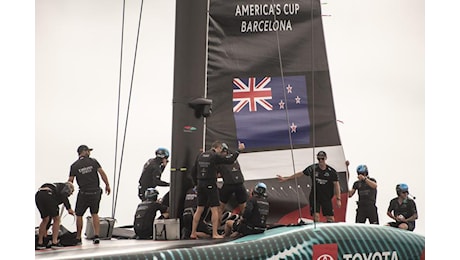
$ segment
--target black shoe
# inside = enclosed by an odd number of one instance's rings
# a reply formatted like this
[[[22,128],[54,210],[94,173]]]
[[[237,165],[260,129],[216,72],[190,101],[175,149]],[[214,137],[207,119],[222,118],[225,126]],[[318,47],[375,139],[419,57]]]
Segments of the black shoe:
[[[46,245],[44,244],[36,244],[35,250],[39,250],[46,249]]]
[[[56,244],[51,244],[51,248],[55,249],[62,248],[65,246],[63,245],[59,242]]]
[[[98,236],[95,236],[93,240],[93,244],[99,244],[100,242],[100,240]]]
[[[81,245],[82,243],[81,237],[80,239],[76,239],[76,245]]]

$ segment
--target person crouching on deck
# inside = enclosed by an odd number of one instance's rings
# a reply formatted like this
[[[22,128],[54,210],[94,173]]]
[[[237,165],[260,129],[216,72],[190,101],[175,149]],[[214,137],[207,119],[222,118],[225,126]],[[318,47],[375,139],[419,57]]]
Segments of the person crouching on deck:
[[[269,204],[266,193],[267,188],[266,184],[262,183],[258,183],[254,188],[253,192],[251,197],[246,204],[242,217],[235,221],[233,220],[228,220],[225,225],[225,236],[237,237],[246,235],[263,233],[266,229],[266,223],[269,212]]]

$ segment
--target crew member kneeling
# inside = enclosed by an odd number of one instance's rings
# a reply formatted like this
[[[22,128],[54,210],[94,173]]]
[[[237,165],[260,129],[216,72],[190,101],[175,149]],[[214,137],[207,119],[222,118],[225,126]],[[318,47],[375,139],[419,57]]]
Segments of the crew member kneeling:
[[[266,223],[269,212],[269,203],[267,199],[266,191],[267,187],[264,183],[258,183],[254,188],[251,198],[247,202],[241,218],[235,221],[233,220],[227,220],[225,227],[225,234],[226,236],[230,235],[231,237],[244,236],[246,235],[263,233],[266,229]]]
[[[167,214],[168,207],[162,204],[157,201],[159,193],[156,189],[152,188],[148,188],[145,192],[145,200],[138,205],[135,215],[134,222],[134,230],[138,239],[153,239],[153,224],[157,211],[161,211],[159,212],[163,215],[159,216],[162,218]]]

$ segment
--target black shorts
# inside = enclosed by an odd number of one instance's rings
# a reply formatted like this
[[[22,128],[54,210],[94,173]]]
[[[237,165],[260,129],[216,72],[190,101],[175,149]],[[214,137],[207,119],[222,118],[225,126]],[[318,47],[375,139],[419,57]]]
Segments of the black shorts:
[[[229,201],[233,193],[235,196],[236,200],[238,204],[242,204],[246,202],[248,198],[248,195],[246,189],[243,184],[244,183],[236,184],[225,184],[224,182],[224,184],[220,190],[220,201],[225,204]]]
[[[203,207],[207,206],[211,207],[215,207],[220,205],[219,196],[219,191],[216,183],[212,183],[214,184],[206,184],[208,185],[202,184],[197,186],[197,190],[198,206],[203,206]]]
[[[334,213],[331,199],[323,199],[321,200],[317,198],[316,203],[316,210],[315,208],[314,201],[312,197],[309,198],[310,208],[310,213],[313,217],[314,212],[319,213],[321,209],[323,214],[325,216],[334,216]]]
[[[243,235],[258,234],[263,233],[264,231],[263,229],[257,228],[256,229],[248,226],[247,224],[242,221],[235,221],[233,224],[232,231],[235,232],[235,231]]]
[[[391,222],[387,223],[392,227],[394,227],[398,228],[400,224],[405,223],[403,222],[397,221],[395,222]],[[407,222],[406,224],[408,225],[408,229],[409,231],[413,231],[415,228],[415,222]]]
[[[369,223],[372,224],[379,224],[379,220],[377,211],[377,207],[374,205],[360,205],[356,210],[356,215],[355,222],[358,223],[365,223],[367,218],[368,220],[369,218]]]
[[[83,216],[85,212],[89,207],[90,209],[90,213],[93,214],[97,214],[99,210],[99,206],[102,194],[102,189],[97,190],[99,191],[85,192],[79,191],[77,198],[76,204],[75,211],[76,216]]]
[[[54,197],[53,196],[51,191],[42,190],[37,192],[35,196],[35,202],[38,209],[40,213],[42,219],[49,216],[50,217],[55,217],[59,215],[59,208],[57,203]]]

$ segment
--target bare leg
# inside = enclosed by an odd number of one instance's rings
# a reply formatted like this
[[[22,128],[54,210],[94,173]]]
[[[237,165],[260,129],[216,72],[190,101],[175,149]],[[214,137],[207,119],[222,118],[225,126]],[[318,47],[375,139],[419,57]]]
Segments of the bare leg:
[[[94,231],[95,236],[99,237],[100,227],[100,220],[98,214],[92,214],[93,225]]]
[[[218,234],[218,232],[217,232],[220,222],[220,218],[221,218],[219,214],[219,206],[214,206],[216,207],[211,207],[211,211],[212,215],[211,214],[212,226],[212,237],[216,239],[224,238],[223,237],[223,236]]]
[[[60,227],[60,216],[57,216],[53,217],[52,237],[52,242],[53,244],[57,244],[58,242],[58,238]]]
[[[77,228],[76,233],[77,231],[76,235],[76,239],[81,239],[81,235],[83,223],[83,217],[81,216],[77,216],[76,221],[76,226]]]
[[[226,204],[225,204],[221,202],[220,201],[219,214],[220,215],[222,215],[224,212]]]
[[[319,213],[314,213],[314,220],[315,222],[319,222],[320,221],[320,217]]]
[[[202,206],[198,206],[196,211],[193,217],[192,225],[192,229],[190,237],[191,239],[195,239],[198,238],[197,235],[197,229],[199,221],[201,217],[202,213],[204,209],[204,207]]]
[[[233,220],[228,220],[225,224],[225,234],[223,235],[228,236],[231,234],[231,233],[234,222]]]
[[[43,241],[45,236],[46,236],[46,228],[48,223],[50,219],[50,217],[48,216],[44,218],[43,218],[39,226],[38,240],[38,244],[40,244],[40,245],[44,243]]]
[[[238,209],[239,207],[239,213],[238,214],[242,215],[242,213],[244,210],[246,206],[246,201],[245,203],[239,204]]]
[[[408,225],[405,223],[401,223],[398,227],[401,229],[408,230]]]
[[[332,223],[336,221],[335,220],[334,216],[326,216],[326,218],[328,223]]]

